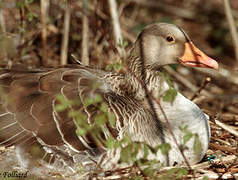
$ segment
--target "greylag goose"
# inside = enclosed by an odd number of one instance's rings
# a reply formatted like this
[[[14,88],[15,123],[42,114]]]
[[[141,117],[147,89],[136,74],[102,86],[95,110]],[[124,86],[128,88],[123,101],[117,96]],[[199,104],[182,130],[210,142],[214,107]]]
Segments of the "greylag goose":
[[[179,127],[183,126],[187,128],[186,130],[196,135],[201,143],[201,147],[198,153],[194,153],[193,146],[195,138],[191,138],[186,144],[187,148],[183,151],[190,164],[193,164],[200,161],[203,157],[208,147],[210,136],[210,130],[208,119],[198,106],[182,95],[178,93],[173,102],[167,102],[160,98],[161,109],[154,99],[151,100],[153,108],[147,100],[144,85],[151,95],[157,99],[162,96],[169,89],[169,85],[164,79],[159,76],[158,72],[161,66],[172,64],[181,64],[186,66],[218,69],[218,63],[206,55],[195,46],[184,31],[175,25],[163,23],[148,25],[139,35],[127,58],[127,63],[128,73],[123,73],[109,72],[80,65],[46,70],[16,70],[2,69],[0,75],[1,98],[0,133],[0,146],[11,146],[11,145],[22,146],[36,142],[43,146],[52,148],[65,146],[77,153],[89,149],[100,149],[100,153],[105,151],[103,142],[100,147],[89,131],[83,136],[76,134],[78,121],[84,121],[92,126],[96,123],[96,114],[100,113],[97,105],[93,104],[85,106],[85,102],[89,99],[95,99],[99,93],[103,102],[107,104],[111,112],[113,112],[116,118],[116,123],[115,127],[111,126],[108,122],[104,125],[104,133],[99,134],[103,139],[107,136],[105,132],[109,133],[115,138],[120,139],[125,134],[129,135],[134,142],[143,142],[153,147],[165,142],[171,145],[167,158],[160,151],[156,154],[149,157],[167,163],[166,165],[183,164],[184,160],[170,132],[165,116],[166,115],[172,130],[179,145],[184,143],[183,138],[184,134]],[[67,100],[78,102],[69,105],[68,109],[60,111],[56,110],[56,106],[60,104],[58,97],[58,93]],[[87,118],[78,119],[69,115],[70,108],[81,112],[81,117],[87,116]]]

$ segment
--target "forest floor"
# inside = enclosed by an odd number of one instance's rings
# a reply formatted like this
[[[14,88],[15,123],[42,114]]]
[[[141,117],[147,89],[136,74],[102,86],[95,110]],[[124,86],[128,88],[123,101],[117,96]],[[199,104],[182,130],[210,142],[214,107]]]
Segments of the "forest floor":
[[[224,11],[224,6],[222,1],[207,1],[203,0],[191,1],[182,0],[179,4],[176,0],[163,0],[158,3],[154,0],[147,1],[143,0],[132,0],[127,2],[119,0],[118,11],[120,17],[122,34],[128,47],[133,43],[138,33],[145,25],[156,22],[171,22],[183,27],[198,47],[218,61],[220,66],[218,71],[192,68],[188,69],[177,65],[175,72],[172,68],[168,72],[176,84],[180,92],[188,98],[193,100],[204,112],[210,116],[209,122],[211,126],[211,141],[207,153],[202,162],[192,167],[195,170],[189,173],[186,179],[203,179],[204,175],[211,179],[238,179],[238,61],[236,61],[232,44],[232,40]],[[49,21],[47,29],[48,32],[46,46],[42,45],[40,13],[39,2],[37,1],[27,4],[23,4],[20,8],[16,6],[16,1],[10,1],[4,0],[2,6],[1,14],[5,20],[6,34],[1,34],[0,45],[0,49],[1,67],[19,67],[26,66],[30,68],[42,68],[44,63],[42,60],[45,49],[47,49],[47,67],[58,67],[60,63],[64,10],[64,6],[59,4],[57,0],[52,0],[49,10]],[[114,46],[110,16],[105,1],[101,1],[91,0],[89,7],[88,17],[90,31],[89,32],[89,53],[90,65],[96,67],[105,68],[106,64],[114,63],[114,61],[119,59]],[[83,12],[82,4],[74,1],[70,1],[72,10],[68,52],[70,63],[74,62],[70,56],[72,54],[77,57],[81,57],[81,41],[82,23],[81,19]],[[17,163],[17,159],[12,147],[0,149],[0,170],[4,172]],[[33,179],[60,179],[62,172],[58,172],[43,168],[44,172],[39,176],[33,176]],[[129,175],[127,170],[116,170],[118,171],[108,173],[103,179],[118,179],[122,178],[126,179]],[[238,1],[231,1],[233,10],[233,14],[237,25],[238,19]],[[100,59],[104,59],[103,63]]]

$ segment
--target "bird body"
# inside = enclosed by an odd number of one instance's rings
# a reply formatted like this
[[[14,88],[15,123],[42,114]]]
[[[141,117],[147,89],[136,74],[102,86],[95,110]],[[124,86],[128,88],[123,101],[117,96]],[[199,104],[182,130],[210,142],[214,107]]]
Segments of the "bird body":
[[[167,165],[179,164],[183,164],[184,160],[179,149],[178,145],[184,144],[184,135],[183,127],[187,127],[185,132],[190,132],[195,136],[185,143],[188,148],[184,150],[185,155],[190,163],[195,163],[201,160],[207,150],[210,137],[210,130],[208,120],[206,116],[199,107],[179,93],[178,93],[173,102],[168,102],[161,100],[164,93],[170,88],[168,84],[158,73],[161,66],[168,64],[180,63],[187,66],[194,66],[218,69],[217,63],[199,50],[193,45],[183,30],[174,25],[162,23],[149,26],[142,31],[129,54],[127,60],[127,73],[121,73],[109,72],[80,65],[55,69],[39,70],[1,70],[0,81],[1,92],[0,139],[0,145],[6,146],[15,145],[30,144],[33,142],[37,142],[43,146],[52,147],[68,146],[72,150],[76,152],[97,148],[101,151],[105,151],[105,146],[97,142],[92,134],[88,133],[83,137],[75,132],[80,128],[77,124],[77,118],[73,116],[69,116],[70,110],[79,111],[87,118],[79,121],[83,121],[91,126],[95,125],[96,116],[100,113],[98,104],[93,104],[85,105],[88,99],[96,99],[100,94],[101,101],[106,103],[110,110],[116,117],[116,124],[113,128],[107,121],[103,126],[104,131],[99,133],[99,139],[107,139],[108,133],[116,139],[121,139],[126,134],[130,136],[132,141],[145,143],[153,147],[165,142],[170,144],[171,148],[168,155],[169,161],[159,151],[157,154],[149,156],[149,159],[156,159],[163,163],[167,161]],[[57,106],[62,105],[58,97],[59,94],[67,100],[77,102],[68,105],[67,109],[57,111]],[[196,136],[201,143],[201,147],[198,153],[194,153],[193,145],[196,139]],[[148,92],[153,98],[148,102]],[[175,143],[171,130],[175,136],[176,140],[178,144]]]

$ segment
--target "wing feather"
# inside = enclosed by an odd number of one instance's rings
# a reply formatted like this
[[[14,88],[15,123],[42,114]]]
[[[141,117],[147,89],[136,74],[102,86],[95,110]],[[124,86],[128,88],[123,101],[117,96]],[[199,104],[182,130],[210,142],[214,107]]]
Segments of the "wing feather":
[[[12,144],[27,141],[33,137],[33,142],[36,138],[41,140],[39,142],[49,146],[60,146],[67,143],[73,150],[78,151],[84,150],[88,148],[95,148],[99,146],[93,135],[89,132],[83,137],[78,136],[76,132],[77,128],[76,121],[73,117],[69,117],[69,112],[73,110],[75,111],[79,111],[88,117],[84,122],[90,125],[94,125],[95,117],[99,111],[99,104],[92,104],[88,106],[85,106],[85,101],[89,98],[94,99],[98,95],[102,96],[102,101],[108,103],[106,98],[108,91],[104,87],[110,86],[103,79],[106,73],[104,71],[87,68],[87,67],[78,66],[75,68],[61,68],[53,70],[33,71],[2,70],[0,74],[0,84],[1,92],[0,112],[4,115],[0,116],[0,138],[0,143],[5,144]],[[68,100],[73,101],[69,109],[60,112],[56,111],[56,106],[60,104],[59,100],[56,97],[60,94]],[[105,127],[113,136],[117,137],[117,131],[107,123]],[[98,134],[101,139],[105,139],[106,135],[103,131]],[[4,99],[3,96],[9,97],[9,100]]]

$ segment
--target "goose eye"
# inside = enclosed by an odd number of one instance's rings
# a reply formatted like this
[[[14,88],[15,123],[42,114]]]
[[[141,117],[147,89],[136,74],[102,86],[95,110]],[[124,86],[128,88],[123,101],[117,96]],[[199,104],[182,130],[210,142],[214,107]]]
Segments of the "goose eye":
[[[175,40],[173,36],[170,35],[166,37],[166,40],[171,43],[171,42],[175,42]]]

